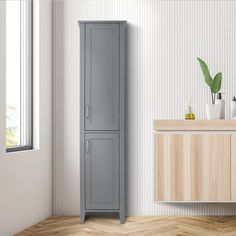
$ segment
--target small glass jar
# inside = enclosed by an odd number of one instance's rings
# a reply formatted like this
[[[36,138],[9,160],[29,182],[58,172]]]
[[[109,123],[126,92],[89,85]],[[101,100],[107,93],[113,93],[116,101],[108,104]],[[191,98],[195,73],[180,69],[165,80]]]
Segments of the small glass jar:
[[[185,120],[195,120],[195,114],[191,104],[191,100],[190,99],[188,106],[187,110],[186,108],[185,116]]]

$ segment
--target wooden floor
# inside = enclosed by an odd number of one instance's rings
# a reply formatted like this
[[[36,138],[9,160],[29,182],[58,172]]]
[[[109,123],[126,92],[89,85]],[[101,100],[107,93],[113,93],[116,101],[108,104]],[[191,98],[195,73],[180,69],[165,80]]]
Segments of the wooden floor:
[[[26,236],[30,235],[35,236],[48,235],[46,236],[55,235],[66,236],[70,235],[77,236],[119,236],[123,235],[136,236],[184,236],[188,235],[193,236],[236,236],[236,217],[127,217],[125,224],[121,225],[120,226],[118,218],[91,217],[87,217],[86,223],[82,225],[79,222],[79,217],[51,217],[16,235],[19,236]]]

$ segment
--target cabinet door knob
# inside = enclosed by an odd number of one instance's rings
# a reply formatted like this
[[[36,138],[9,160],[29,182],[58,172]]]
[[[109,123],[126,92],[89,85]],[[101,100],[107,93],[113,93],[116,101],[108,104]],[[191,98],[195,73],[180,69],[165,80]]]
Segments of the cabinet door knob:
[[[86,140],[86,153],[89,153],[89,140]]]
[[[86,110],[85,108],[86,112],[85,110],[87,120],[89,117],[89,105],[86,105]]]

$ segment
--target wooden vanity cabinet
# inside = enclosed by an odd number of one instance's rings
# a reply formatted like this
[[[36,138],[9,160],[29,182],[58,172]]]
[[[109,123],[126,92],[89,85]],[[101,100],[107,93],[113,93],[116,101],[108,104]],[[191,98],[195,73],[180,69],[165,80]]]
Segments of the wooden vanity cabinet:
[[[202,132],[198,133],[190,132],[171,132],[171,130],[157,132],[154,134],[155,176],[155,201],[192,201],[215,202],[236,202],[236,135],[229,132]]]

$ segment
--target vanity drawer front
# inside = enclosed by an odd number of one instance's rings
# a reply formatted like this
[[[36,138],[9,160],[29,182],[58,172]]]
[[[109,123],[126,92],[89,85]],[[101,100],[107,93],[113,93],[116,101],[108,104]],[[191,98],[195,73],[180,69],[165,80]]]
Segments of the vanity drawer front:
[[[231,145],[231,134],[175,134],[167,133],[165,134],[155,134],[155,200],[160,201],[230,201],[231,199]]]

